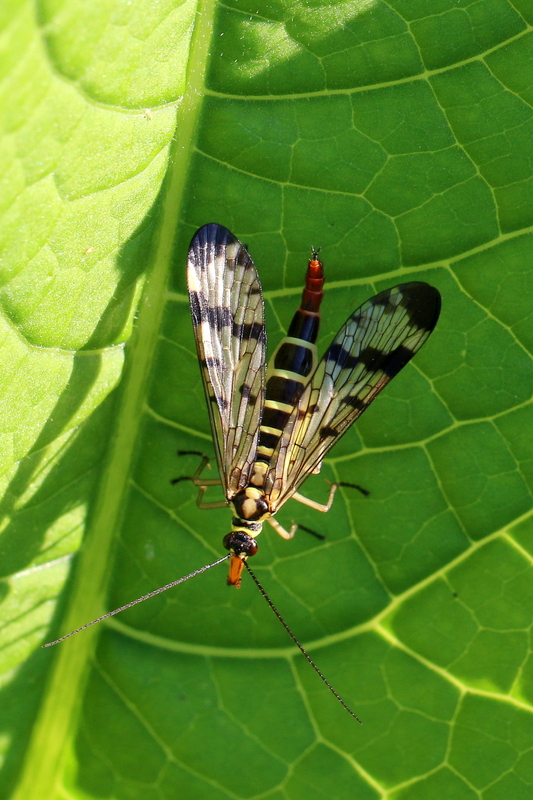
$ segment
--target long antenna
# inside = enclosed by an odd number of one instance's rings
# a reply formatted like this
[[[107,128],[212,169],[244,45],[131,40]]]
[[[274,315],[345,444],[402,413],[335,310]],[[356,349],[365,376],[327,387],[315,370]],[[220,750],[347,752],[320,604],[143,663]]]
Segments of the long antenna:
[[[228,554],[217,560],[196,570],[191,573],[157,589],[134,600],[85,624],[57,639],[41,646],[45,647],[50,647],[57,644],[87,628],[127,609],[165,591],[198,575],[225,561],[231,557],[230,552]]]
[[[283,626],[293,641],[330,691],[347,712],[359,723],[363,724],[359,718],[349,707],[340,695],[336,691],[301,644],[293,633],[270,598],[245,559],[244,563],[248,571],[258,588],[260,592],[275,615]]]

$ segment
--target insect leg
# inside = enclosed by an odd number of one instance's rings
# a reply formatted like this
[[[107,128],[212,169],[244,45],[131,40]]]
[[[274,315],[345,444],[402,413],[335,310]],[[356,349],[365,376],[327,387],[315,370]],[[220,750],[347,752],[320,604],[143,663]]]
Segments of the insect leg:
[[[290,530],[288,531],[276,520],[272,518],[268,518],[266,521],[272,526],[277,533],[285,539],[292,539],[296,531],[299,529],[303,530],[319,539],[324,540],[324,536],[305,526],[294,522],[292,522]]]
[[[178,456],[187,455],[197,455],[201,456],[202,460],[198,468],[193,476],[182,476],[171,480],[171,484],[174,485],[185,480],[190,480],[196,486],[200,488],[196,502],[198,507],[203,510],[226,507],[226,501],[203,502],[202,499],[208,486],[216,486],[221,484],[220,478],[202,479],[201,474],[205,467],[209,465],[210,458],[203,453],[196,451],[178,451]]]
[[[196,455],[201,456],[202,460],[198,468],[193,476],[182,476],[171,480],[171,484],[174,485],[184,480],[188,480],[193,481],[194,485],[202,487],[220,485],[221,482],[219,478],[207,479],[201,478],[201,474],[207,465],[208,466],[211,459],[203,453],[198,451],[178,451],[178,456],[189,455]]]
[[[357,485],[344,482],[331,483],[327,502],[323,504],[306,497],[297,492],[292,495],[292,498],[305,505],[324,513],[330,510],[337,488],[342,487],[356,488],[366,496],[370,492]],[[292,539],[298,529],[303,530],[319,539],[326,539],[323,535],[303,525],[293,522],[289,531],[288,531],[275,519],[271,517],[266,520],[283,539]]]
[[[331,483],[328,501],[324,504],[323,504],[306,497],[297,492],[292,495],[293,499],[314,509],[324,513],[330,510],[337,488],[344,487],[354,488],[361,492],[363,495],[368,496],[369,492],[358,485],[344,482]]]
[[[281,537],[287,540],[292,539],[295,533],[299,526],[293,522],[291,525],[290,531],[287,531],[278,521],[271,517],[270,517],[265,520],[267,521]]]
[[[210,509],[221,508],[227,506],[227,502],[225,501],[203,502],[202,499],[208,486],[203,485],[199,487],[199,491],[196,502],[198,507],[203,510]],[[215,485],[211,483],[210,485]],[[219,481],[216,482],[219,483]]]

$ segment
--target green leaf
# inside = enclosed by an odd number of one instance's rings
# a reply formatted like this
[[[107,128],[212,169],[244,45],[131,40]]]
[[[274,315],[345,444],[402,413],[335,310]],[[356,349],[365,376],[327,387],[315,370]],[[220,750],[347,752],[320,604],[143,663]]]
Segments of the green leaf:
[[[0,103],[3,109],[0,210],[1,442],[2,687],[0,691],[1,796],[15,798],[134,798],[362,800],[526,800],[532,793],[533,669],[529,631],[532,613],[533,337],[531,332],[533,187],[531,62],[533,12],[526,0],[408,0],[345,2],[183,3],[47,1],[38,6],[11,1],[0,9]],[[289,543],[265,530],[253,565],[269,594],[327,678],[365,723],[362,728],[342,709],[297,651],[246,574],[240,592],[225,586],[225,567],[218,567],[48,651],[39,645],[220,557],[231,519],[227,510],[198,511],[192,485],[170,479],[196,470],[195,456],[176,457],[176,450],[213,451],[186,297],[185,256],[195,228],[212,220],[227,226],[248,244],[264,285],[270,348],[280,340],[297,305],[310,246],[320,247],[328,279],[319,347],[324,348],[353,309],[378,290],[409,279],[428,280],[443,296],[443,313],[432,339],[333,451],[320,476],[310,476],[304,494],[325,500],[328,480],[356,482],[370,491],[369,498],[343,489],[327,516],[290,501],[278,516],[283,525],[294,519],[326,535],[324,543],[301,532]]]

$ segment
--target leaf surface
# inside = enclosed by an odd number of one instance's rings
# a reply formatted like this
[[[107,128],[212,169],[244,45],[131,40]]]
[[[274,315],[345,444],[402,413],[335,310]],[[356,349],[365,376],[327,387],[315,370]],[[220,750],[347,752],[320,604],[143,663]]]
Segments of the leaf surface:
[[[218,799],[222,798],[409,800],[505,800],[531,796],[533,668],[529,631],[532,614],[532,253],[533,191],[531,60],[533,13],[525,1],[402,0],[334,3],[248,2],[126,4],[47,1],[37,7],[6,2],[1,12],[2,177],[0,243],[3,402],[1,428],[2,675],[0,729],[3,757],[0,796],[17,798]],[[363,720],[361,728],[340,707],[289,641],[250,580],[238,591],[227,588],[222,566],[45,652],[38,645],[219,557],[231,517],[226,510],[198,511],[190,483],[170,484],[173,477],[193,474],[198,460],[176,450],[213,451],[185,293],[185,255],[194,230],[211,220],[226,225],[247,243],[264,285],[270,349],[280,340],[297,305],[310,248],[320,246],[327,279],[320,347],[323,351],[351,311],[375,292],[406,280],[426,280],[442,291],[444,312],[430,341],[332,452],[321,473],[305,483],[305,495],[325,500],[328,478],[362,484],[371,497],[343,490],[326,516],[291,501],[278,515],[283,525],[294,519],[326,535],[324,543],[301,533],[288,543],[266,529],[253,565],[275,604],[336,689]]]

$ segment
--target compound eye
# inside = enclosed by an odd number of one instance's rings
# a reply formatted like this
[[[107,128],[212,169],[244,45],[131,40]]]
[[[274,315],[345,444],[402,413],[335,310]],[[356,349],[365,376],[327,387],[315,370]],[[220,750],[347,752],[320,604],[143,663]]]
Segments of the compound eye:
[[[235,555],[248,557],[256,554],[258,549],[258,545],[255,538],[241,531],[233,531],[225,536],[223,540],[223,547]]]
[[[249,536],[250,540],[247,550],[247,555],[249,556],[253,556],[257,553],[258,549],[258,546],[257,541],[254,537],[250,537]]]

